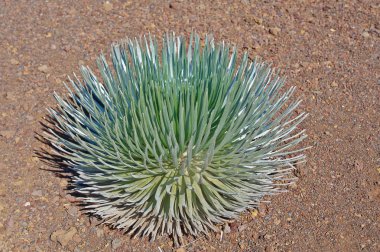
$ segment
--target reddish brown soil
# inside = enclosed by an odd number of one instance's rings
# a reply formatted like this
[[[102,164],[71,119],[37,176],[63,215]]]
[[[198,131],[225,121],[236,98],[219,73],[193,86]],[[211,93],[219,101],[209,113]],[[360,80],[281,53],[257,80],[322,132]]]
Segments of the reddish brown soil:
[[[172,241],[164,236],[151,243],[146,239],[135,239],[89,221],[88,217],[79,213],[66,192],[67,181],[44,169],[50,168],[32,155],[34,151],[44,145],[35,139],[35,132],[41,132],[40,123],[46,114],[45,108],[56,105],[52,95],[53,91],[65,92],[62,83],[68,74],[78,71],[78,64],[94,65],[95,58],[102,51],[107,51],[111,42],[148,33],[160,36],[167,30],[187,35],[193,30],[201,34],[214,33],[216,40],[226,40],[248,50],[251,56],[258,55],[283,69],[288,78],[288,84],[299,87],[297,96],[304,98],[302,108],[311,114],[303,126],[310,136],[304,144],[314,146],[308,153],[308,163],[297,169],[298,183],[287,193],[267,198],[272,202],[259,208],[259,213],[255,218],[248,213],[231,226],[231,231],[220,240],[220,233],[211,235],[209,239],[201,238],[195,241],[190,236],[185,242],[192,242],[183,248],[188,251],[380,251],[380,138],[380,67],[379,63],[380,51],[380,5],[378,1],[284,1],[260,3],[253,1],[212,1],[203,3],[138,1],[111,1],[112,6],[101,1],[18,1],[2,0],[0,4],[0,235],[0,251],[110,251],[114,248],[119,251],[172,251]],[[52,234],[60,235],[60,229],[69,238],[63,247]]]

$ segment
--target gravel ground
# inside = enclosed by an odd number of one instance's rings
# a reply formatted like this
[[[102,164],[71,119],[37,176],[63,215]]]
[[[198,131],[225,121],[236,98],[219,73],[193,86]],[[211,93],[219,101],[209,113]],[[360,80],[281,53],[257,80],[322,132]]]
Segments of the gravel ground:
[[[210,238],[186,238],[187,245],[181,251],[380,251],[380,138],[380,69],[379,65],[380,5],[378,1],[267,1],[260,3],[253,1],[111,1],[20,1],[1,0],[0,6],[0,251],[173,251],[172,239],[164,236],[153,242],[139,238],[134,239],[115,230],[99,225],[97,220],[82,214],[75,203],[75,199],[67,193],[67,179],[47,170],[51,168],[33,155],[34,151],[44,146],[34,136],[42,131],[40,123],[46,115],[46,108],[55,105],[52,95],[53,91],[65,93],[63,83],[72,72],[78,72],[78,65],[85,64],[92,66],[100,51],[108,52],[110,44],[123,38],[139,36],[148,33],[161,36],[167,31],[188,35],[194,30],[203,35],[211,32],[217,40],[225,40],[249,52],[250,56],[259,56],[281,68],[288,77],[287,83],[298,87],[297,96],[304,99],[301,109],[311,114],[302,126],[307,129],[309,137],[304,145],[314,146],[307,153],[309,162],[297,169],[298,184],[287,193],[267,198],[271,203],[261,205],[258,210],[244,215],[226,228],[222,240],[220,233],[212,234]]]

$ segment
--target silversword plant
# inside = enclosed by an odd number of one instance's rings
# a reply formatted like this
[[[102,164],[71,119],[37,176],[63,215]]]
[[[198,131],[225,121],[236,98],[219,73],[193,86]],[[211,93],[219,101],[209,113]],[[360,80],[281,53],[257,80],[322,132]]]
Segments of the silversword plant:
[[[74,173],[74,191],[79,193],[84,204],[84,210],[99,217],[109,225],[137,235],[150,236],[153,240],[157,235],[170,234],[178,245],[184,233],[195,236],[217,229],[217,225],[237,217],[245,210],[256,207],[263,196],[283,191],[285,185],[293,182],[291,173],[296,163],[304,161],[303,148],[295,147],[307,136],[297,128],[305,117],[305,113],[293,113],[301,101],[287,102],[295,91],[294,87],[281,91],[285,81],[269,65],[258,60],[252,61],[245,52],[238,64],[237,50],[224,43],[215,45],[213,39],[207,36],[202,47],[199,36],[192,36],[188,41],[183,37],[169,35],[164,38],[160,50],[156,40],[150,37],[139,40],[129,40],[113,45],[111,54],[112,66],[102,54],[98,60],[100,79],[87,67],[81,67],[82,77],[73,79],[68,87],[69,97],[63,98],[56,94],[57,108],[49,110],[55,124],[48,131],[47,139],[54,147],[56,153]]]

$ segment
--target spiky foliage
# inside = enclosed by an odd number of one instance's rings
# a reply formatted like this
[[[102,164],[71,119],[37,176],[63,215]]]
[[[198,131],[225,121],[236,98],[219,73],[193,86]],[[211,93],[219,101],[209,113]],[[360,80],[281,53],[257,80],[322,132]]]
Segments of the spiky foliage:
[[[287,103],[294,91],[293,87],[284,92],[279,92],[285,81],[265,63],[249,60],[246,52],[238,65],[236,50],[223,43],[214,46],[213,38],[207,37],[202,48],[198,36],[191,36],[188,47],[183,37],[167,36],[163,41],[161,55],[155,39],[129,40],[112,46],[112,68],[102,54],[98,60],[98,66],[102,79],[98,79],[87,66],[81,68],[83,84],[78,78],[71,80],[68,99],[55,95],[59,108],[49,110],[56,123],[56,130],[51,129],[48,138],[65,162],[75,173],[75,190],[81,194],[87,211],[100,217],[110,225],[138,235],[149,235],[153,239],[159,234],[171,234],[178,242],[184,233],[196,236],[216,229],[217,224],[236,217],[243,211],[256,206],[262,197],[280,191],[295,163],[304,160],[302,149],[292,148],[307,136],[296,128],[306,115],[292,113],[301,101]]]

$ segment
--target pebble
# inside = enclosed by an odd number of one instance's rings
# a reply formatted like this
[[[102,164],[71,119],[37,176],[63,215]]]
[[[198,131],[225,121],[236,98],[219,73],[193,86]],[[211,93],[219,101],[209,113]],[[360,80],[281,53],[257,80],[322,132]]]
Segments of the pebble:
[[[92,226],[96,226],[100,224],[102,221],[96,217],[92,216],[89,218],[89,221]]]
[[[338,87],[338,85],[334,80],[331,84],[331,87]]]
[[[12,184],[16,185],[14,186],[20,186],[24,184],[24,181],[22,180],[18,180]]]
[[[68,181],[66,179],[62,179],[60,182],[60,186],[63,188],[66,188],[68,185]]]
[[[259,203],[258,210],[261,217],[265,216],[267,212],[267,206],[263,203],[261,203],[260,205]]]
[[[38,67],[38,69],[40,72],[47,73],[49,72],[49,67],[46,65],[42,65]]]
[[[77,207],[73,206],[71,206],[67,209],[67,213],[71,216],[76,218],[79,217],[80,213]]]
[[[281,29],[277,27],[272,27],[274,28],[269,28],[269,33],[275,36],[279,35],[279,34],[281,31]]]
[[[112,241],[111,245],[113,250],[115,250],[121,246],[122,245],[122,241],[119,239],[116,239],[112,240]]]
[[[256,24],[261,25],[262,25],[263,21],[263,19],[261,18],[255,17],[254,15],[253,19]]]
[[[41,197],[42,195],[42,190],[35,190],[32,192],[32,196],[34,196]]]
[[[230,233],[231,231],[231,229],[229,225],[227,224],[225,224],[223,232],[226,234]]]
[[[274,248],[272,246],[268,246],[265,248],[265,252],[274,252]]]
[[[5,137],[7,139],[13,138],[13,137],[16,133],[16,131],[12,130],[2,130],[4,131],[0,131],[0,136]]]
[[[67,230],[59,230],[55,231],[51,234],[50,239],[55,242],[58,242],[61,246],[65,247],[73,238],[76,233],[77,233],[77,229],[74,227],[72,227]]]
[[[23,205],[26,207],[30,206],[32,204],[29,202],[27,202]]]
[[[186,252],[185,248],[181,247],[181,248],[176,249],[176,252]]]
[[[366,31],[365,30],[362,34],[363,37],[366,38],[370,37],[370,34]]]
[[[69,194],[68,193],[65,197],[69,202],[74,203],[72,202],[77,202],[78,201],[77,198],[76,198],[73,196]]]
[[[252,218],[256,218],[258,215],[258,210],[257,209],[253,209],[251,212],[251,216]]]
[[[376,188],[368,192],[368,197],[370,201],[373,201],[378,198],[379,200],[380,198],[380,188]]]
[[[19,63],[19,61],[15,59],[11,59],[10,62],[12,65],[18,65]]]
[[[96,235],[99,239],[100,238],[104,236],[104,230],[100,228],[97,228],[96,231]]]
[[[107,1],[103,3],[103,7],[105,11],[111,11],[113,8],[113,4],[108,1]]]
[[[364,166],[363,162],[359,160],[355,160],[355,161],[354,165],[357,170],[361,171],[364,167]]]
[[[265,241],[266,240],[270,240],[272,237],[272,235],[266,234],[264,236]]]
[[[257,241],[259,238],[260,237],[259,233],[254,232],[252,235],[252,237],[253,241]]]
[[[17,99],[17,97],[15,93],[11,92],[7,92],[5,95],[6,99],[13,101],[16,101]]]
[[[241,250],[245,250],[245,246],[243,242],[241,240],[238,244]]]

